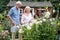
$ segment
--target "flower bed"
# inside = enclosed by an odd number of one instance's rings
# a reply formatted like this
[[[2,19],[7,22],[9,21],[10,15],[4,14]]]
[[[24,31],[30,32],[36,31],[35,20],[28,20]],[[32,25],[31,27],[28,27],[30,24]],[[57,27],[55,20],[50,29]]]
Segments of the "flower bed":
[[[23,37],[22,35],[23,39],[24,40],[55,40],[55,39],[57,32],[57,23],[55,19],[53,18],[49,19],[45,19],[41,18],[42,19],[36,20],[32,23],[28,24],[26,24],[22,25],[23,35],[22,33]]]
[[[10,36],[8,30],[4,30],[4,28],[0,23],[0,40],[10,40]]]
[[[2,32],[0,32],[0,40],[10,40],[9,32],[6,30],[2,30]]]

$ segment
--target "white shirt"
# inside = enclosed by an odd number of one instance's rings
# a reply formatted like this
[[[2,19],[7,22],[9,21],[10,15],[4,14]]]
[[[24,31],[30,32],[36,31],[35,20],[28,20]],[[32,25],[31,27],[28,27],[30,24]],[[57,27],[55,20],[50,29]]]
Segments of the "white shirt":
[[[28,16],[25,12],[22,16],[21,21],[21,23],[26,23],[24,24],[29,23],[31,23],[33,19],[33,17],[31,13],[28,14]]]

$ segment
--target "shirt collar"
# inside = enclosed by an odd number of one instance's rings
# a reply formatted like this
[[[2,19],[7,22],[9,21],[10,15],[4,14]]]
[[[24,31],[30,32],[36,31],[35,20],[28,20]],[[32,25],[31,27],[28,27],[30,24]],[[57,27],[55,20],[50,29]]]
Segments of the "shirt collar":
[[[17,9],[20,10],[20,8]],[[16,5],[15,8],[16,10]]]

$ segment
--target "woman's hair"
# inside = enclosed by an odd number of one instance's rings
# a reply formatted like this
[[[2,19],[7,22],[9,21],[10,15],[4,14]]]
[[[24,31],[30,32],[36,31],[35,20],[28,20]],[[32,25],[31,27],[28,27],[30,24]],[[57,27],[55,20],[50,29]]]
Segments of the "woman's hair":
[[[26,6],[24,10],[24,14],[25,13],[27,8],[32,9],[28,6]]]

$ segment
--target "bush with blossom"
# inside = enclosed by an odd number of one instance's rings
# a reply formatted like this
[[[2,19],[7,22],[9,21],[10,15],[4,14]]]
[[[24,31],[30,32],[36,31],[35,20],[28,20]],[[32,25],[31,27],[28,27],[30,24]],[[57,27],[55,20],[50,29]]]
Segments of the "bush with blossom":
[[[0,40],[10,40],[10,38],[8,30],[2,30],[2,32],[0,34]]]
[[[31,23],[22,25],[22,34],[23,36],[22,35],[23,40],[55,40],[55,38],[57,34],[57,22],[55,18],[46,19],[44,18],[40,18],[37,20],[33,20],[33,22]],[[20,32],[21,32],[21,31],[20,30]]]
[[[10,38],[8,30],[2,30],[2,32],[0,34],[0,40],[10,40]]]
[[[0,40],[10,40],[10,36],[8,30],[2,30],[4,29],[2,25],[0,25]]]

